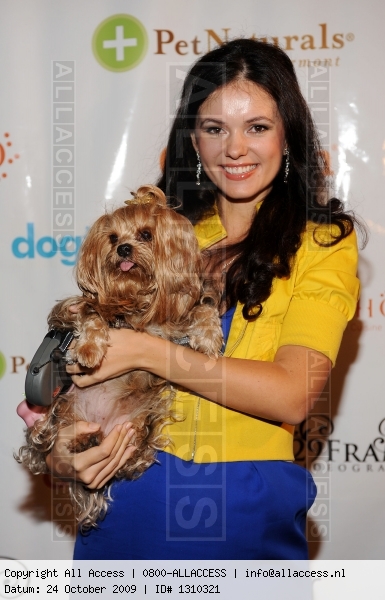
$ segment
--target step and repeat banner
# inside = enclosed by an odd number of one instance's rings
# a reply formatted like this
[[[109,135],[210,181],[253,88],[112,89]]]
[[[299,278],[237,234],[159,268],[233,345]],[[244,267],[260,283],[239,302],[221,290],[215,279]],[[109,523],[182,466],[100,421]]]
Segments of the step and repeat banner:
[[[32,476],[14,460],[13,454],[23,442],[23,424],[14,411],[23,397],[26,368],[45,333],[47,313],[57,300],[76,292],[72,273],[79,247],[89,225],[107,209],[118,206],[141,184],[155,182],[160,172],[161,158],[185,73],[199,56],[223,41],[239,36],[271,40],[287,51],[296,68],[303,92],[311,107],[333,175],[334,193],[367,222],[371,241],[360,255],[362,293],[358,313],[346,332],[337,364],[326,390],[311,416],[297,429],[295,444],[298,463],[310,467],[318,487],[318,497],[310,514],[308,533],[313,559],[385,559],[385,448],[384,357],[385,296],[384,265],[385,203],[385,122],[382,106],[385,95],[385,79],[383,74],[385,5],[381,0],[360,3],[307,0],[276,1],[240,0],[235,4],[217,0],[192,2],[172,0],[69,0],[53,2],[46,0],[1,0],[0,39],[1,62],[0,137],[0,224],[1,300],[0,377],[1,408],[0,433],[2,498],[0,556],[16,559],[71,559],[75,526],[67,504],[64,484],[52,484],[48,476]]]

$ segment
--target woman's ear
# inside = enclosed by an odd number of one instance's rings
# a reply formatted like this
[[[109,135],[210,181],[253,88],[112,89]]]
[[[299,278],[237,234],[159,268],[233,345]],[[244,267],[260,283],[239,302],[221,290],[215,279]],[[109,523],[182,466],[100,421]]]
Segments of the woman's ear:
[[[195,132],[190,133],[192,144],[194,148],[195,151],[198,152],[198,148],[196,140]]]

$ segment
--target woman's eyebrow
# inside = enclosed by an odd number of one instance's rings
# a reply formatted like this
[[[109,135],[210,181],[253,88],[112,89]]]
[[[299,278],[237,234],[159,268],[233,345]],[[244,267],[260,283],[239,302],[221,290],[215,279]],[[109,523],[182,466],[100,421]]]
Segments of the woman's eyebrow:
[[[245,121],[247,124],[258,121],[270,121],[268,122],[273,123],[276,121],[266,116],[263,115],[259,116],[253,117]]]
[[[263,115],[262,115],[260,116],[253,117],[251,118],[246,120],[245,123],[248,124],[255,122],[262,121],[267,121],[274,124],[275,120]],[[199,121],[199,123],[201,126],[207,123],[208,122],[219,124],[223,124],[225,122],[220,119],[215,117],[206,117]]]
[[[212,122],[218,124],[222,124],[225,122],[220,119],[213,117],[206,117],[200,121],[200,125],[202,125],[206,123],[207,122]]]

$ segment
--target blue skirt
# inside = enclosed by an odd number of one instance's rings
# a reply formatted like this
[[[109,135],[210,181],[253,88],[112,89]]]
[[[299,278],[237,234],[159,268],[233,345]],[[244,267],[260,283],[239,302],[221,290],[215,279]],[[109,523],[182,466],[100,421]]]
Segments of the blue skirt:
[[[74,555],[75,560],[203,559],[224,559],[297,560],[309,558],[305,533],[306,514],[315,499],[316,487],[310,473],[300,466],[285,461],[250,461],[202,464],[184,461],[170,454],[161,452],[157,455],[159,462],[152,465],[138,480],[116,482],[112,488],[113,501],[105,518],[98,524],[98,528],[77,536]]]

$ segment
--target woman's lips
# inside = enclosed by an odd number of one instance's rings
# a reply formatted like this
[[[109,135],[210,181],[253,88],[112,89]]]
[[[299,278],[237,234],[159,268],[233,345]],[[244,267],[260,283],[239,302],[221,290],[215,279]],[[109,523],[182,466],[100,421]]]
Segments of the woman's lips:
[[[222,165],[223,170],[226,177],[231,180],[243,180],[249,178],[254,172],[257,166],[255,163],[251,165],[235,165],[231,166],[227,165]]]

